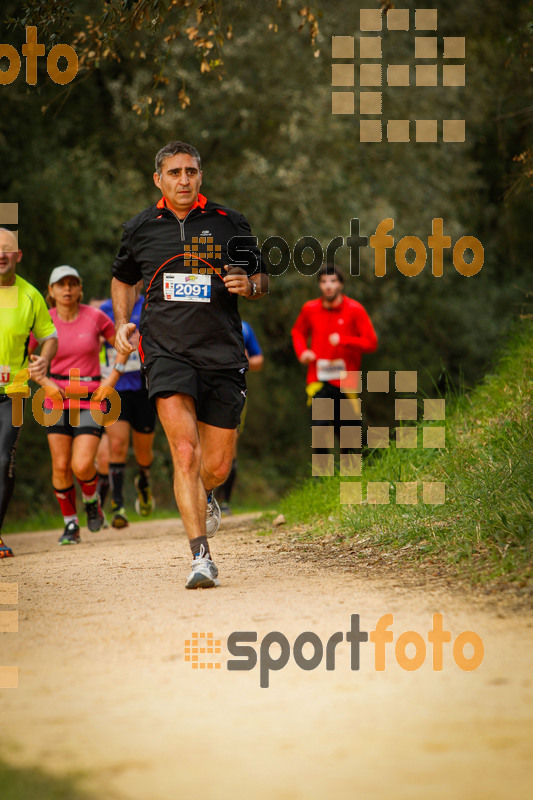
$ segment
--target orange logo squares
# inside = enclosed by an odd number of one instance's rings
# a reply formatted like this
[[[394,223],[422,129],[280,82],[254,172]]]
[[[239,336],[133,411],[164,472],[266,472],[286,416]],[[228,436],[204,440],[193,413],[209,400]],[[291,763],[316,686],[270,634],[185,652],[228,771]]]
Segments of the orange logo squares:
[[[184,261],[184,266],[191,268],[193,274],[213,274],[215,270],[210,266],[206,265],[201,259],[207,260],[221,258],[222,256],[222,246],[213,244],[213,237],[209,236],[202,236],[198,237],[192,237],[192,245],[184,244],[184,252],[190,254],[190,257],[185,256]]]
[[[18,688],[18,666],[8,666],[0,665],[0,689],[14,689]],[[18,610],[1,610],[0,612],[0,633],[18,633]],[[0,583],[0,606],[7,605],[18,605],[18,583]]]
[[[359,13],[359,36],[332,36],[331,58],[342,63],[332,63],[332,87],[354,87],[354,69],[356,65],[355,40],[359,39],[359,103],[355,91],[332,91],[332,114],[354,115],[359,107],[359,142],[364,143],[382,142],[386,133],[386,141],[393,143],[409,142],[430,143],[439,141],[439,130],[442,142],[465,142],[465,120],[413,119],[414,127],[409,125],[410,120],[388,118],[381,91],[364,91],[366,87],[381,87],[385,80],[389,87],[421,87],[425,89],[439,86],[450,87],[465,86],[465,37],[436,35],[438,27],[438,13],[436,9],[414,9],[414,17],[410,8],[395,8],[386,3],[387,9],[361,9]],[[385,24],[389,32],[412,32],[413,51],[414,59],[430,60],[434,63],[411,64],[415,70],[410,70],[410,64],[392,64],[384,62],[383,37],[375,34],[383,30]],[[442,64],[443,59],[461,59],[464,63]],[[382,119],[364,119],[364,115],[374,115]]]
[[[184,660],[190,662],[193,669],[221,669],[221,661],[200,659],[201,656],[221,654],[221,640],[215,639],[213,633],[199,632],[193,632],[191,640],[185,640]]]

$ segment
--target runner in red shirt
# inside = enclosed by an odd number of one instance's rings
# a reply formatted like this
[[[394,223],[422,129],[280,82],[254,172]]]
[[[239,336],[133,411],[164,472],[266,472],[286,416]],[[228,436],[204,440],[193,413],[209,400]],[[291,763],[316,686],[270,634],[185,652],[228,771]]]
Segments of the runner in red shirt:
[[[309,398],[329,398],[334,400],[334,422],[335,436],[339,438],[341,425],[347,425],[351,422],[340,418],[340,399],[349,399],[340,388],[341,377],[344,372],[360,371],[362,354],[377,350],[377,337],[367,312],[361,304],[343,294],[344,280],[342,272],[335,265],[325,265],[318,273],[318,283],[321,297],[305,303],[292,329],[293,346],[300,362],[307,365],[307,391]],[[313,420],[313,425],[331,425],[331,420]],[[351,448],[340,448],[342,452]]]

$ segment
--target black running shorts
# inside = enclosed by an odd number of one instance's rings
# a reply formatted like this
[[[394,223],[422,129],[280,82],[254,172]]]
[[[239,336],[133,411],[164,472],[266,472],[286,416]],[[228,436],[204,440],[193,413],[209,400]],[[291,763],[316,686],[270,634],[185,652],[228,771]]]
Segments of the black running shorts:
[[[100,438],[104,432],[104,428],[97,423],[93,418],[90,409],[80,409],[80,424],[76,427],[71,425],[69,421],[69,409],[63,411],[61,416],[57,423],[46,428],[46,434],[58,434],[67,435],[73,438],[82,435],[93,435]]]
[[[186,394],[195,399],[197,420],[213,426],[228,429],[236,429],[239,425],[246,397],[246,382],[244,373],[238,369],[200,370],[173,358],[160,357],[144,369],[150,399],[155,401],[156,397],[167,397],[177,394]]]
[[[154,432],[156,419],[156,412],[153,404],[149,399],[147,390],[144,387],[137,391],[131,390],[120,391],[121,409],[119,420],[128,422],[135,432],[149,434]]]

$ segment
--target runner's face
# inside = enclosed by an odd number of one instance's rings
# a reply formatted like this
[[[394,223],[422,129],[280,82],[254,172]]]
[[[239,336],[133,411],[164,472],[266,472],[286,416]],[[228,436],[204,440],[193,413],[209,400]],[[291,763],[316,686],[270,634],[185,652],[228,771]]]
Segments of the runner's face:
[[[0,231],[0,276],[3,280],[10,279],[15,275],[16,265],[22,259],[22,251],[17,248],[17,241],[15,236],[8,231]]]
[[[154,172],[154,182],[170,205],[176,212],[186,214],[192,207],[197,199],[202,180],[202,175],[196,158],[184,153],[180,153],[164,159],[160,175]]]
[[[331,275],[322,275],[319,282],[319,289],[323,298],[328,301],[333,301],[343,292],[343,285],[337,276],[335,274]]]
[[[81,295],[81,283],[73,276],[67,276],[49,287],[49,292],[55,301],[57,305],[73,306],[79,303]]]

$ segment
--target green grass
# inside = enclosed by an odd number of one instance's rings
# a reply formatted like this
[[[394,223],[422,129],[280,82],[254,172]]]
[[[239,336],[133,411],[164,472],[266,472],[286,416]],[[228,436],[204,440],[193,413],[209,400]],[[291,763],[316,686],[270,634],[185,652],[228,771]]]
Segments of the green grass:
[[[2,530],[2,534],[58,529],[63,529],[64,523],[62,514],[44,511],[23,519],[13,519],[6,521]],[[148,521],[156,519],[167,519],[177,516],[177,512],[173,512],[169,509],[157,509],[147,518],[143,518],[132,509],[127,509],[127,515],[128,519],[131,523],[135,522]],[[81,502],[78,497],[78,512],[81,526],[85,525],[85,515]],[[108,522],[110,521],[111,513],[107,505],[105,511]]]
[[[363,545],[395,550],[403,547],[403,554],[417,559],[437,556],[457,565],[459,572],[468,572],[474,581],[499,578],[524,584],[532,580],[533,504],[533,320],[520,320],[498,356],[493,369],[473,392],[446,397],[446,450],[421,448],[422,431],[418,431],[418,450],[398,449],[392,440],[388,449],[374,452],[364,463],[362,476],[361,480],[364,499],[368,481],[387,481],[390,486],[390,504],[339,505],[339,478],[312,478],[285,499],[281,509],[289,522],[311,523],[312,536],[334,531],[342,539],[357,538]],[[440,506],[422,503],[421,481],[445,482],[446,502]],[[394,483],[398,481],[418,481],[418,503],[413,505],[396,504]]]
[[[52,513],[45,511],[20,520],[10,519],[3,525],[2,534],[26,532],[37,532],[43,530],[62,530],[64,526],[63,517],[58,513]],[[171,508],[158,508],[148,517],[144,518],[139,515],[131,508],[126,509],[127,516],[130,523],[143,522],[149,522],[155,520],[163,520],[179,518],[179,513],[175,506]],[[258,512],[262,512],[274,507],[272,503],[261,505],[257,502],[250,501],[249,503],[231,505],[233,515]],[[82,508],[78,508],[81,526],[85,526],[85,516]],[[105,511],[109,523],[111,514],[107,505]]]

